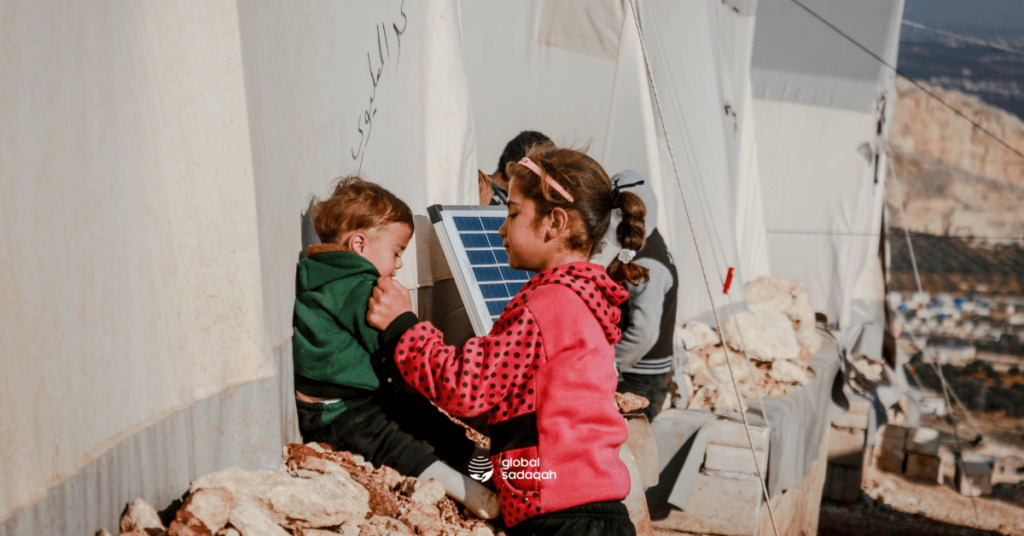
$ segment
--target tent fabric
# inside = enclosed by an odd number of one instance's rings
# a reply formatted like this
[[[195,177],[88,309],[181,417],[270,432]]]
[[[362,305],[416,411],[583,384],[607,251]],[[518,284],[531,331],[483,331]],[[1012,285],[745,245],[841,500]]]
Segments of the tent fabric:
[[[751,72],[754,98],[787,101],[872,113],[876,112],[878,98],[883,92],[892,95],[895,73],[810,14],[791,0],[760,0],[757,6],[758,21]],[[883,59],[890,65],[896,65],[899,32],[904,0],[862,0],[855,2],[842,2],[831,0],[800,0],[804,5]]]
[[[878,308],[866,302],[879,302],[884,298],[876,285],[861,286],[874,291],[871,295],[854,295],[860,279],[880,277],[880,265],[868,261],[877,256],[886,174],[884,153],[895,95],[895,73],[790,0],[761,0],[757,5],[757,26],[751,70],[757,131],[758,153],[765,203],[764,216],[773,275],[804,281],[812,307],[840,325],[843,350],[851,350],[864,332],[863,351],[873,356],[882,324]],[[867,0],[863,2],[831,2],[824,0],[803,0],[803,4],[890,64],[895,66],[903,0]],[[856,312],[850,308],[853,299],[859,300]],[[862,276],[864,269],[878,272]]]
[[[4,185],[0,200],[0,264],[6,268],[0,282],[0,356],[0,390],[3,394],[0,455],[0,520],[47,497],[47,490],[78,473],[116,445],[193,404],[231,388],[272,378],[278,373],[265,320],[252,165],[236,7],[232,2],[91,3],[72,6],[54,2],[18,1],[3,11],[5,45],[0,50],[0,125],[0,172]]]
[[[475,150],[456,1],[450,0],[296,4],[284,1],[236,2],[224,0],[200,5],[181,1],[149,3],[103,2],[71,7],[52,2],[18,1],[1,15],[7,44],[1,47],[0,175],[8,186],[0,196],[0,264],[13,268],[0,282],[0,356],[4,444],[0,448],[0,515],[5,533],[44,533],[93,521],[73,512],[90,504],[89,496],[99,485],[107,528],[111,510],[139,491],[156,502],[182,494],[190,477],[227,466],[268,467],[278,465],[281,444],[296,439],[289,355],[295,266],[303,246],[302,219],[314,196],[327,196],[333,178],[358,173],[399,193],[420,216],[431,203],[465,203],[475,197]],[[410,288],[429,285],[439,278],[431,251],[417,252],[418,234],[398,278]],[[144,449],[145,464],[116,465],[125,450]],[[167,439],[167,448],[145,439],[155,435]]]
[[[302,213],[307,213],[314,197],[326,199],[335,178],[354,174],[390,189],[409,204],[415,215],[426,215],[426,207],[435,203],[454,204],[471,202],[476,196],[476,155],[466,76],[462,64],[458,14],[453,2],[437,0],[429,2],[325,2],[297,5],[291,2],[266,0],[238,3],[256,197],[264,295],[274,340],[290,337],[296,264],[309,240],[302,237]],[[397,279],[410,288],[428,286],[446,274],[435,274],[418,237],[407,247]],[[417,237],[431,228],[418,222]]]
[[[847,110],[787,102],[754,100],[754,108],[758,129],[759,157],[765,202],[765,222],[774,276],[803,281],[812,308],[828,315],[830,322],[848,323],[849,300],[868,254],[876,196],[883,185],[875,184],[873,158],[858,149],[872,143],[877,119],[872,115]]]
[[[721,67],[723,99],[725,111],[723,116],[730,175],[736,186],[736,238],[744,284],[771,273],[764,223],[761,181],[758,165],[750,71],[754,37],[756,0],[750,0],[739,5],[717,4],[718,38]]]
[[[231,466],[251,470],[277,468],[281,462],[281,441],[294,442],[299,440],[291,376],[291,347],[287,345],[274,352],[283,369],[280,376],[231,388],[193,404],[144,429],[108,450],[76,474],[48,491],[44,500],[14,512],[10,518],[0,524],[0,536],[35,536],[93,534],[101,527],[116,535],[124,506],[139,496],[158,508],[165,508],[181,496],[194,478]]]
[[[661,202],[659,224],[682,272],[691,275],[681,281],[680,319],[708,316],[711,307],[660,124],[651,94],[636,27],[628,4],[619,12],[604,3],[558,2],[559,14],[576,19],[575,35],[605,35],[614,16],[621,16],[618,54],[614,61],[599,53],[581,53],[566,45],[552,45],[541,34],[554,23],[544,21],[545,2],[510,3],[493,1],[461,4],[466,66],[481,165],[489,173],[506,142],[522,130],[539,130],[563,145],[589,146],[589,153],[612,174],[631,168],[648,179]],[[728,296],[720,293],[730,266],[742,272],[736,240],[735,184],[729,168],[722,117],[719,56],[713,37],[717,2],[699,1],[682,6],[672,2],[640,1],[637,6],[666,119],[712,286],[717,307],[744,307],[743,285],[733,285]],[[604,247],[604,256],[614,255],[618,247]],[[585,22],[591,21],[593,28],[585,30]]]

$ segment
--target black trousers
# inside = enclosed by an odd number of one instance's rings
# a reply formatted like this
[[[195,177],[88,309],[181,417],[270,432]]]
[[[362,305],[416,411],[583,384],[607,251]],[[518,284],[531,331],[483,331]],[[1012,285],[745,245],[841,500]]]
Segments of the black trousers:
[[[632,393],[647,398],[651,404],[643,410],[649,421],[653,420],[660,412],[667,396],[669,390],[667,373],[651,375],[628,373],[622,373],[623,380],[618,383],[617,391],[621,393]]]
[[[343,399],[347,407],[344,412],[330,423],[323,423],[324,404],[296,401],[300,430],[304,440],[327,443],[336,450],[347,450],[361,455],[376,466],[388,465],[405,475],[418,476],[429,466],[440,459],[457,469],[466,464],[474,452],[475,444],[466,437],[465,429],[453,422],[421,395],[396,391],[383,385],[379,390],[370,392],[364,397]]]
[[[603,501],[578,506],[529,518],[508,530],[509,536],[636,536],[635,528],[630,519],[626,507],[619,501]]]

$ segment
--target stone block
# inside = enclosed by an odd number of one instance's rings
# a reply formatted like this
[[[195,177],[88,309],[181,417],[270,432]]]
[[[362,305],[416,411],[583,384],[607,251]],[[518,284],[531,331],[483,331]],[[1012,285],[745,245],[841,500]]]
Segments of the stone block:
[[[941,462],[938,456],[934,456],[913,452],[908,452],[906,459],[906,467],[904,473],[906,477],[941,483]]]
[[[865,438],[865,431],[857,430],[853,432],[837,429],[833,427],[829,429],[828,448],[828,464],[841,465],[853,467],[860,467],[863,462],[863,457]]]
[[[876,449],[875,454],[875,467],[881,471],[899,474],[903,471],[906,454],[903,450],[895,451]]]
[[[890,425],[885,425],[878,429],[878,436],[877,447],[885,451],[903,451],[905,448],[908,429],[902,426]]]
[[[848,399],[850,406],[848,413],[851,413],[857,415],[867,415],[872,410],[873,404],[871,400],[862,396],[854,394],[848,394]]]
[[[742,422],[721,419],[715,422],[709,440],[709,444],[729,446],[743,448],[749,451],[750,445]],[[756,451],[767,451],[769,443],[769,432],[767,428],[762,426],[750,425],[750,437]]]
[[[917,428],[908,432],[905,449],[909,453],[911,452],[933,457],[937,457],[939,448],[939,434],[937,430],[930,428]]]
[[[743,473],[757,475],[757,470],[754,461],[754,457],[749,447],[743,447],[709,444],[706,451],[704,465],[706,469],[722,471]],[[757,450],[757,462],[762,472],[767,474],[767,452],[763,450]]]
[[[958,489],[962,495],[973,496],[991,495],[992,491],[992,469],[987,462],[976,462],[965,461],[961,462],[957,462],[956,467],[955,479]]]
[[[832,426],[840,428],[848,428],[860,430],[866,430],[868,425],[868,414],[857,414],[850,411],[845,414],[840,418],[833,421]]]
[[[763,500],[761,486],[756,477],[742,478],[730,478],[702,471],[695,476],[693,487],[688,499],[685,510],[672,510],[667,518],[652,522],[654,528],[694,534],[712,534],[726,536],[751,536],[757,533]]]

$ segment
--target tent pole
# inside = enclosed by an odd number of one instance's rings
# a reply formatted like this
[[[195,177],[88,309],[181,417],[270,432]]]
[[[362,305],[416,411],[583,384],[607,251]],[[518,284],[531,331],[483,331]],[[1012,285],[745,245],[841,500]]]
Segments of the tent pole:
[[[694,227],[672,147],[650,64],[634,0],[630,0],[630,5],[640,41],[648,76],[661,121],[677,184],[679,188],[698,259],[716,323],[721,334],[722,327],[714,301],[713,294],[701,254],[699,244]],[[722,335],[723,345],[727,359],[727,364],[740,411],[744,427],[756,469],[775,536],[780,536],[772,508],[763,470],[757,456],[750,431],[746,413],[743,409],[742,399],[739,391],[729,353],[729,349]]]

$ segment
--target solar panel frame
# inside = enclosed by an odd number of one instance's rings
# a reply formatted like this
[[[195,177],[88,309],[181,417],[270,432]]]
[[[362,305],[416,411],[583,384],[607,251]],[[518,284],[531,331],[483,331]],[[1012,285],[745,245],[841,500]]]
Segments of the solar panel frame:
[[[476,335],[482,336],[487,334],[506,305],[533,274],[511,269],[500,237],[497,232],[507,215],[507,208],[503,206],[480,206],[435,205],[428,207],[428,213],[453,275],[454,279]]]

